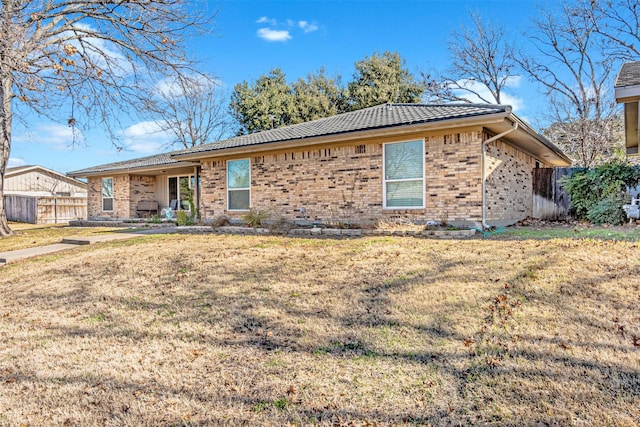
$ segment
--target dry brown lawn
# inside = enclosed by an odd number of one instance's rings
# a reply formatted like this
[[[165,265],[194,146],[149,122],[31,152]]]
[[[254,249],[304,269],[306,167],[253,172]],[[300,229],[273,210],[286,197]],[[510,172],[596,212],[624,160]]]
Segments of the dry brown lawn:
[[[509,241],[438,241],[399,237],[323,240],[276,237],[155,235],[132,240],[93,245],[9,265],[0,269],[0,425],[20,426],[63,425],[77,426],[282,425],[605,425],[631,426],[640,424],[640,254],[638,243],[569,239]]]
[[[13,235],[6,237],[0,237],[0,252],[10,251],[58,243],[64,238],[73,237],[82,237],[100,234],[110,232],[124,231],[126,229],[120,228],[98,227],[70,227],[63,224],[38,224],[10,223],[10,227],[13,231]]]

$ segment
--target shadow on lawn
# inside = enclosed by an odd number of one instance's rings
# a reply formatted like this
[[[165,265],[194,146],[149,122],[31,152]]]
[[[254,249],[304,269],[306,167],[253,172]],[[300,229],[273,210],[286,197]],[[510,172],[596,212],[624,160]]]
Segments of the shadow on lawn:
[[[155,294],[136,298],[106,295],[69,270],[64,271],[77,286],[52,298],[51,294],[29,293],[29,301],[38,305],[49,305],[51,310],[76,311],[84,305],[103,314],[98,327],[48,325],[51,337],[121,337],[140,342],[169,338],[173,341],[200,343],[219,348],[244,348],[266,357],[280,352],[308,357],[339,359],[348,363],[358,358],[408,362],[436,367],[442,377],[453,378],[455,394],[425,408],[398,411],[393,408],[381,408],[358,411],[312,402],[293,403],[284,416],[290,421],[346,422],[352,420],[380,420],[398,423],[495,423],[500,421],[495,411],[482,412],[492,405],[510,405],[525,407],[545,397],[549,406],[555,408],[585,398],[579,394],[595,385],[600,390],[590,391],[633,404],[640,395],[640,372],[621,364],[576,356],[562,346],[593,347],[619,353],[634,351],[628,343],[578,342],[563,337],[537,336],[513,331],[518,322],[517,316],[508,316],[502,321],[500,314],[490,310],[495,297],[505,295],[526,305],[534,305],[563,314],[565,318],[583,322],[590,319],[589,327],[612,335],[605,320],[589,318],[578,305],[571,306],[547,288],[543,292],[530,285],[544,272],[554,267],[556,260],[547,256],[548,250],[542,246],[528,250],[520,255],[518,269],[507,276],[503,271],[493,287],[494,294],[481,302],[475,329],[461,335],[453,325],[436,321],[429,323],[398,320],[398,314],[390,311],[396,296],[417,287],[437,286],[443,277],[463,284],[470,273],[454,273],[461,261],[433,253],[436,269],[425,268],[407,275],[388,271],[388,266],[380,262],[373,277],[361,278],[355,270],[349,281],[319,292],[312,300],[329,301],[318,306],[299,303],[300,296],[283,295],[269,289],[282,273],[281,265],[239,266],[215,283],[206,283],[208,275],[188,273],[196,270],[193,263],[174,258],[165,261]],[[250,398],[234,393],[207,393],[194,388],[184,389],[157,382],[149,392],[166,399],[179,396],[224,407],[254,407],[274,399],[269,390],[259,390]],[[591,271],[574,277],[563,285],[564,289],[598,304],[619,308],[620,302],[600,288],[611,281],[611,272],[595,273]],[[424,343],[418,351],[386,349],[367,340],[365,332],[383,329],[406,330],[414,338]],[[200,333],[183,332],[173,327],[151,333],[146,327],[129,325],[129,316],[140,311],[147,317],[171,325],[196,324]],[[571,422],[572,412],[545,414],[531,409],[544,409],[533,404],[527,414],[509,422],[520,424]],[[92,380],[71,377],[64,380],[92,387],[99,381],[109,382],[118,393],[133,394],[147,385],[107,378]],[[557,398],[546,396],[544,388],[507,390],[518,383],[514,379],[524,379],[533,384],[555,383],[568,389],[565,395]],[[281,321],[282,317],[332,326],[324,335],[308,338],[300,325]],[[434,306],[442,318],[453,319],[465,308],[463,303],[452,302]],[[351,312],[335,314],[331,308],[331,299],[350,297]],[[43,381],[36,372],[23,372],[12,376],[18,383]],[[115,411],[108,416],[129,420],[128,410],[102,407],[101,411]],[[118,265],[101,266],[104,274],[118,275]],[[210,417],[197,422],[227,423],[228,419]],[[172,424],[171,417],[145,421]],[[519,396],[517,403],[509,400],[514,397],[500,394],[508,392]],[[633,270],[616,273],[633,278]],[[444,347],[432,346],[436,341],[445,341]],[[167,276],[166,271],[186,271]],[[94,313],[83,313],[84,322]],[[0,383],[8,379],[0,373]],[[465,342],[471,339],[475,342],[467,346]],[[248,281],[258,285],[247,287]]]

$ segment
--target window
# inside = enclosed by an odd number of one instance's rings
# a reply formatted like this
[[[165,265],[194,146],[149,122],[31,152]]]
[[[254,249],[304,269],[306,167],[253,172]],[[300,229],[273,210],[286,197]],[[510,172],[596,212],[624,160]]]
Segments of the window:
[[[384,180],[383,184],[384,200],[384,208],[406,209],[411,208],[424,208],[424,195],[425,191],[424,182],[424,140],[395,143],[384,144]]]
[[[233,160],[227,162],[227,170],[228,210],[249,210],[250,206],[250,163],[249,159],[245,159],[241,160]]]
[[[193,200],[194,189],[193,184],[194,179],[193,176],[178,176],[174,177],[169,177],[168,181],[170,208],[178,210],[190,210],[191,203]]]
[[[102,211],[113,211],[113,178],[102,178],[101,190],[102,198]]]

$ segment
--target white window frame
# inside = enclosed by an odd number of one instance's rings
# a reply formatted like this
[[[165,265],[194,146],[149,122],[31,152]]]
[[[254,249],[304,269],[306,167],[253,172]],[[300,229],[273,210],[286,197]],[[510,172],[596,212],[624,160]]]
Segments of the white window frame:
[[[249,158],[245,158],[241,159],[237,159],[229,160],[226,163],[226,170],[227,192],[227,210],[231,212],[246,212],[250,210],[252,197],[251,190],[251,162]],[[249,186],[240,188],[229,188],[229,164],[232,162],[236,162],[238,161],[244,161],[248,162],[249,166]],[[229,193],[233,191],[246,191],[249,190],[249,208],[245,209],[231,209],[230,204],[230,200]]]
[[[186,212],[190,212],[190,206],[186,209],[182,208],[181,198],[180,191],[180,178],[185,177],[189,179],[189,189],[194,190],[192,184],[192,180],[195,176],[191,174],[184,175],[186,174],[181,174],[179,175],[167,175],[167,196],[168,196],[167,200],[171,203],[170,187],[169,182],[171,178],[176,178],[177,191],[178,203],[178,210],[185,210]]]
[[[421,209],[425,209],[426,205],[426,180],[425,141],[424,138],[421,139],[391,142],[383,144],[382,169],[382,178],[383,205],[383,209],[388,210],[400,210]],[[417,141],[421,141],[422,178],[395,179],[386,179],[386,146],[389,145],[415,142]],[[422,205],[418,206],[387,206],[387,183],[421,181],[422,181]]]
[[[101,179],[101,208],[102,212],[113,212],[115,207],[114,186],[114,178],[112,177],[104,177],[102,178]],[[104,180],[108,180],[106,179],[111,180],[111,190],[112,196],[109,198],[105,198],[103,192],[103,184]],[[104,203],[105,199],[111,199],[112,203],[111,202],[112,207],[113,208],[109,210],[104,208]]]

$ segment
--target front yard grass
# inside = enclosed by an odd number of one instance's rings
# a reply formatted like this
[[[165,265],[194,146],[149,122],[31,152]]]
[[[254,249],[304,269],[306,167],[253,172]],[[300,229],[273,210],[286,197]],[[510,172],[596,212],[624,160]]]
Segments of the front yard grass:
[[[124,230],[121,228],[97,227],[71,227],[60,224],[40,224],[36,225],[32,224],[14,223],[10,223],[10,228],[13,230],[14,234],[8,237],[0,237],[0,252],[17,250],[58,243],[64,238],[73,237],[84,237],[103,233]]]
[[[532,226],[517,226],[507,227],[494,233],[488,233],[487,238],[494,239],[506,239],[515,240],[532,239],[537,240],[560,239],[588,239],[609,240],[640,241],[640,226],[633,224],[621,226],[592,226],[587,224],[581,225],[566,225],[562,223],[538,227]]]
[[[375,237],[344,240],[286,238],[282,237],[153,235],[140,240],[91,245],[59,253],[55,259],[43,257],[6,265],[0,274],[0,425],[366,425],[575,425],[637,425],[640,415],[640,266],[638,243],[587,239],[442,241],[395,237]]]

